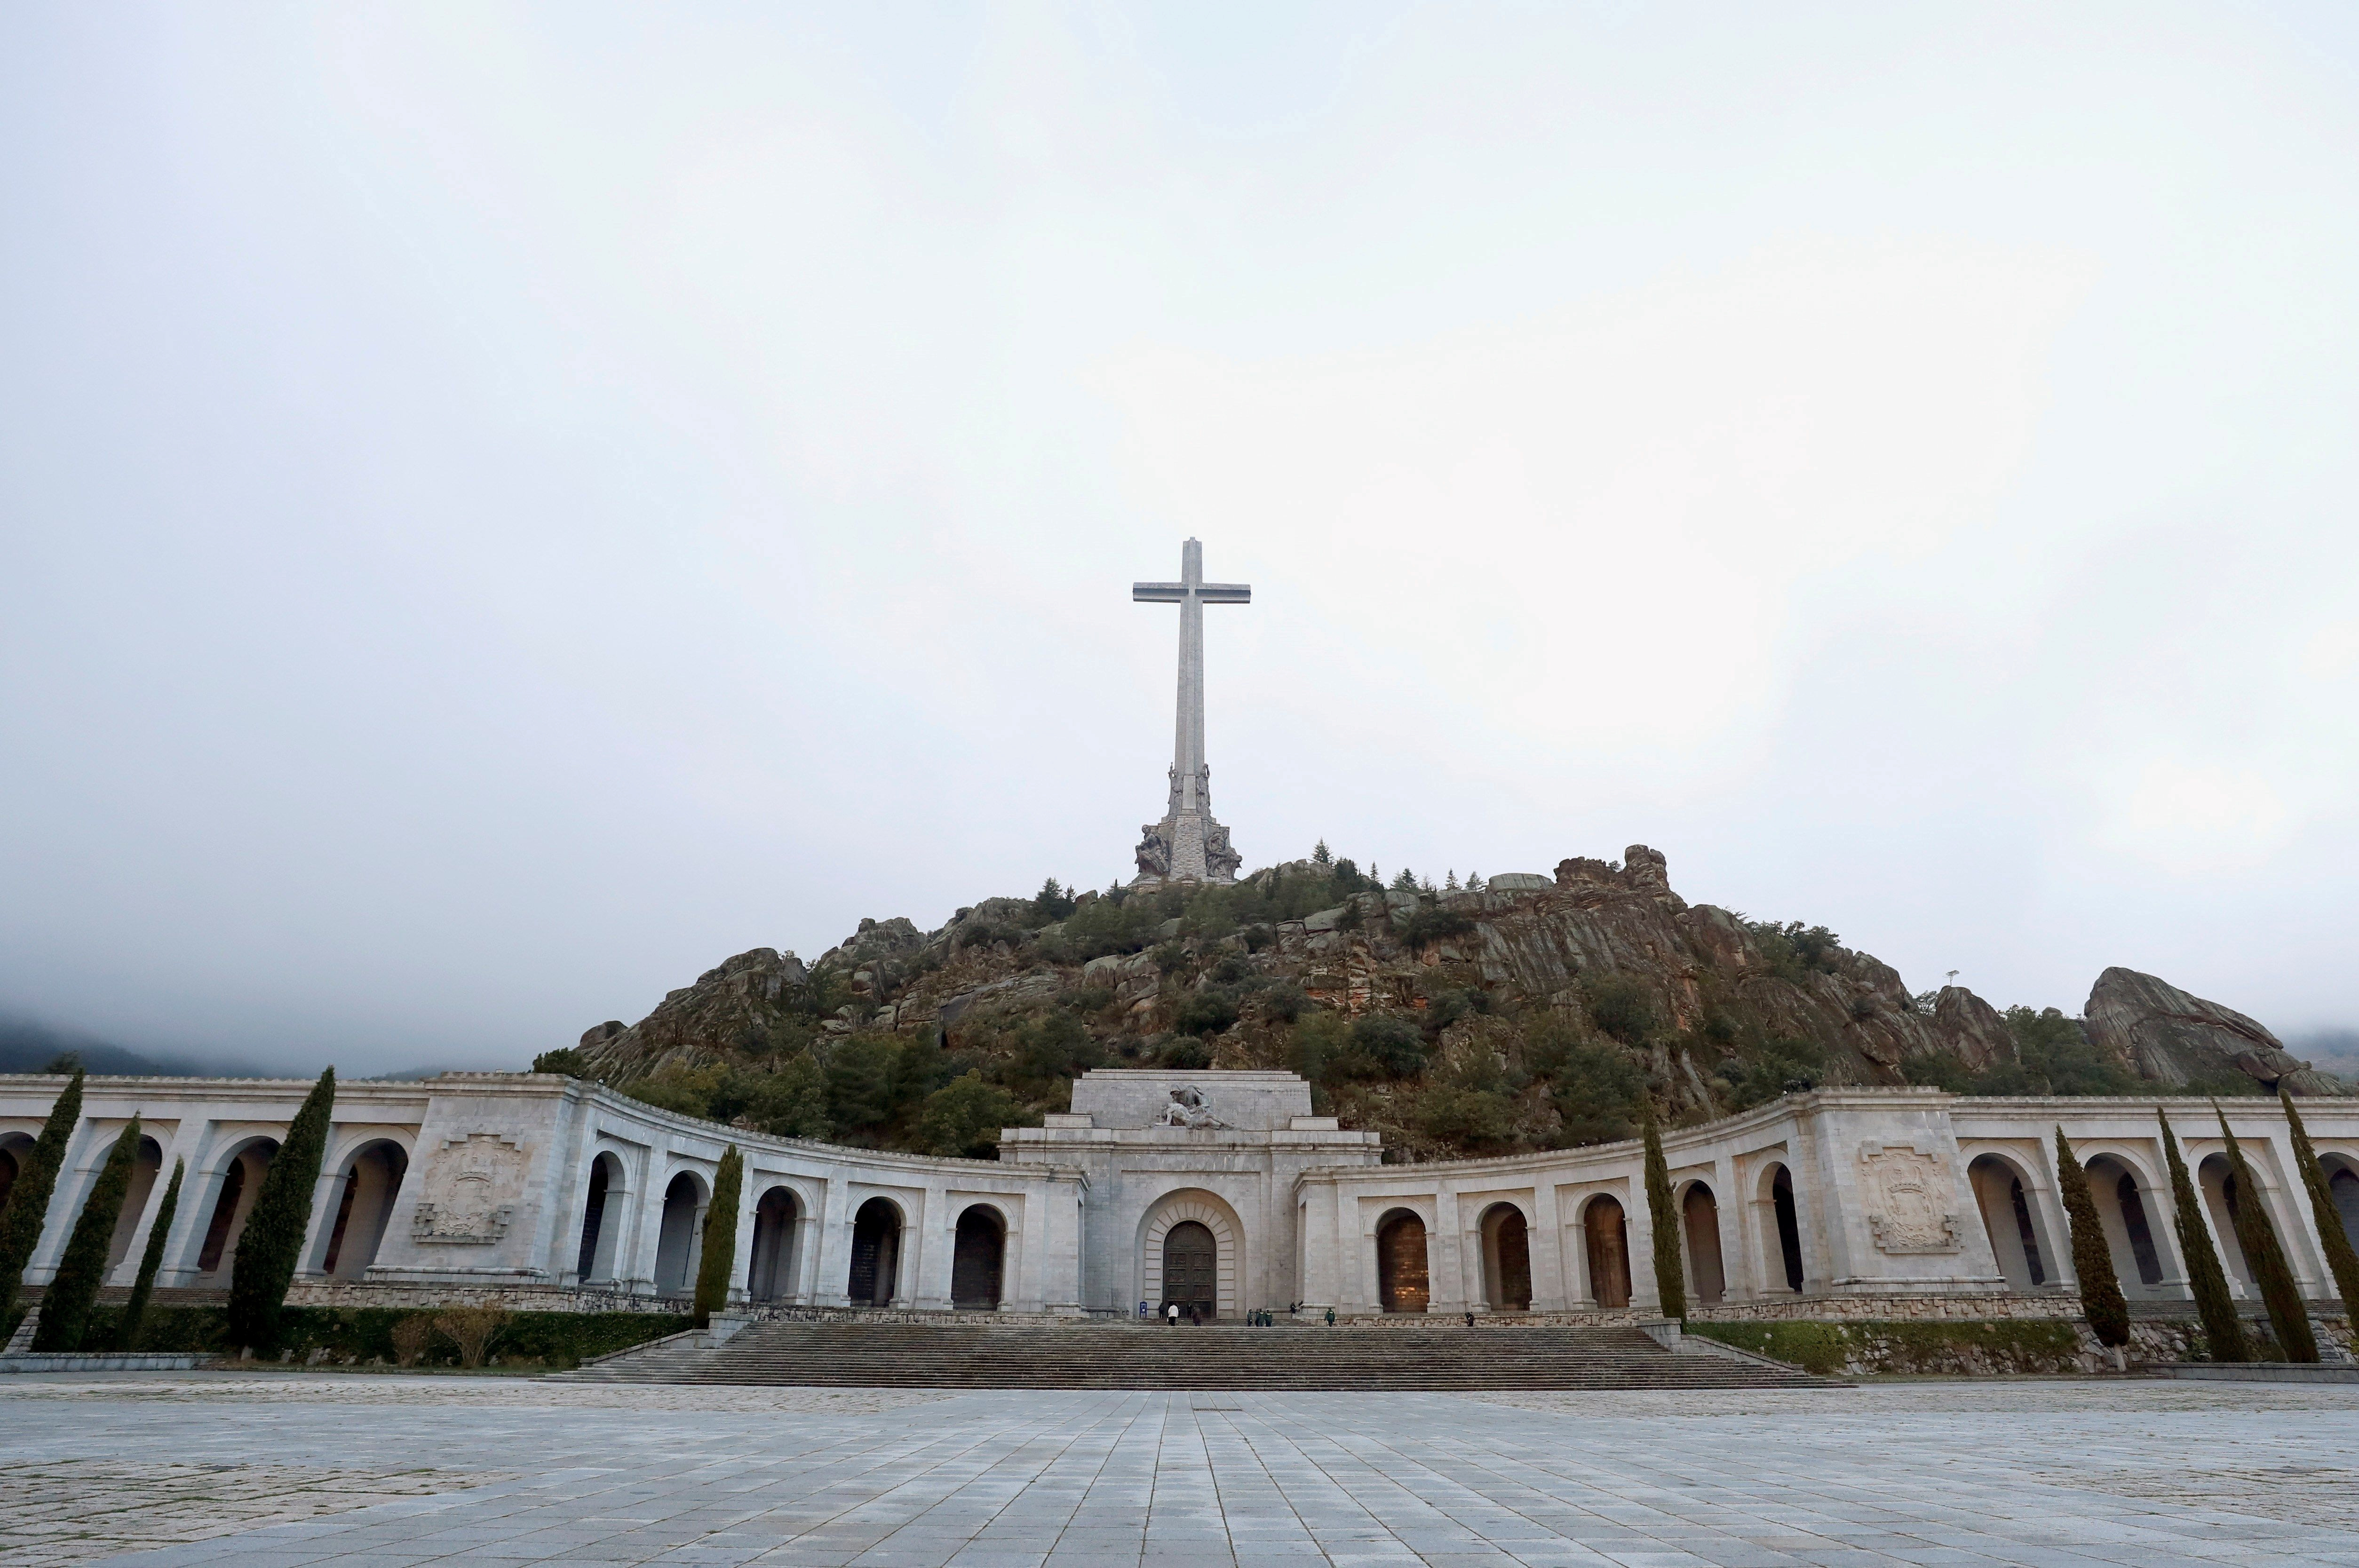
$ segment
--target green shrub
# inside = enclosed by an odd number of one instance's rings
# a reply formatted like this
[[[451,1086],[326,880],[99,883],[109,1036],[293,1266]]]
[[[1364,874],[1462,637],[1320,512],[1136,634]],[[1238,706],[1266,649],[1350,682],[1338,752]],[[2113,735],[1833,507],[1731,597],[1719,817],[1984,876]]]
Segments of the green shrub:
[[[1769,1102],[1786,1094],[1806,1092],[1819,1087],[1825,1072],[1825,1052],[1816,1042],[1803,1038],[1783,1037],[1767,1041],[1746,1054],[1723,1063],[1723,1075],[1732,1084],[1733,1108],[1741,1109]]]
[[[1408,918],[1399,934],[1404,944],[1416,949],[1466,935],[1474,929],[1474,922],[1462,912],[1442,907],[1420,905]]]
[[[582,1054],[578,1047],[564,1047],[538,1054],[534,1059],[531,1070],[536,1073],[553,1074],[578,1078],[589,1078],[592,1075]]]
[[[1240,996],[1234,987],[1213,986],[1191,991],[1183,997],[1174,1013],[1174,1025],[1180,1032],[1208,1037],[1223,1032],[1235,1023],[1240,1014]]]
[[[1514,1106],[1506,1096],[1492,1090],[1443,1084],[1421,1092],[1412,1102],[1412,1123],[1429,1137],[1480,1152],[1507,1144],[1513,1128]]]
[[[834,1129],[829,1111],[828,1084],[824,1071],[810,1052],[802,1051],[787,1057],[770,1073],[751,1075],[745,1096],[745,1113],[764,1131],[778,1136],[821,1140],[832,1138]]]
[[[1212,1062],[1212,1050],[1201,1037],[1178,1033],[1167,1040],[1157,1051],[1158,1065],[1169,1069],[1190,1071],[1208,1069]]]
[[[1643,1043],[1655,1028],[1656,1017],[1652,1000],[1644,985],[1630,976],[1608,974],[1585,979],[1582,986],[1592,1023],[1601,1032],[1624,1044],[1635,1045]]]
[[[2056,1129],[2055,1154],[2060,1195],[2068,1216],[2071,1249],[2085,1318],[2102,1345],[2114,1347],[2126,1346],[2131,1336],[2128,1311],[2086,1173],[2060,1125]]]
[[[1535,1068],[1544,1067],[1552,1080],[1551,1097],[1560,1119],[1559,1144],[1568,1147],[1627,1139],[1636,1132],[1646,1092],[1645,1079],[1636,1065],[1614,1047],[1591,1044],[1571,1044],[1542,1052]]]
[[[238,1242],[232,1274],[227,1320],[234,1343],[263,1353],[277,1347],[278,1314],[299,1260],[322,1162],[335,1091],[333,1068],[325,1069],[291,1121],[286,1138],[269,1163]]]
[[[86,1199],[43,1299],[43,1311],[33,1347],[42,1353],[71,1353],[83,1348],[91,1309],[108,1268],[111,1241],[125,1206],[142,1133],[140,1119],[135,1116],[114,1143]]]
[[[1685,1319],[1687,1314],[1679,1216],[1675,1208],[1657,1120],[1648,1103],[1643,1115],[1644,1177],[1652,1236],[1652,1254],[1660,1310],[1665,1317]]]
[[[184,1162],[176,1158],[168,1186],[153,1218],[133,1290],[124,1308],[114,1344],[119,1350],[129,1352],[137,1350],[165,1245],[175,1217],[184,1174]]]
[[[10,1191],[5,1206],[0,1206],[0,1314],[14,1307],[24,1271],[42,1236],[59,1168],[80,1117],[85,1075],[77,1068],[53,1106]]]
[[[2309,1140],[2305,1127],[2289,1092],[2280,1085],[2279,1098],[2288,1123],[2300,1175],[2310,1202],[2314,1225],[2319,1232],[2336,1290],[2347,1314],[2359,1314],[2359,1253],[2355,1253],[2329,1184],[2329,1180]]]
[[[2165,1113],[2158,1106],[2157,1112],[2172,1188],[2174,1230],[2189,1271],[2190,1288],[2201,1323],[2210,1360],[2240,1363],[2251,1358],[2244,1329],[2228,1290],[2223,1269],[2200,1207],[2199,1198]]]
[[[2218,1115],[2240,1201],[2233,1205],[2236,1236],[2268,1314],[2273,1332],[2287,1360],[2308,1363],[2321,1359],[2307,1309],[2267,1211],[2259,1186],[2223,1112]]]
[[[1424,1067],[1427,1051],[1421,1031],[1407,1021],[1388,1015],[1370,1015],[1357,1020],[1351,1027],[1346,1055],[1351,1061],[1352,1076],[1368,1077],[1402,1077],[1415,1075]]]
[[[744,1160],[734,1142],[726,1148],[717,1168],[713,1190],[706,1212],[693,1303],[695,1327],[709,1328],[712,1313],[726,1308],[731,1277],[735,1257],[742,1196]],[[479,1364],[479,1357],[465,1363],[471,1367]]]
[[[538,1365],[557,1369],[685,1330],[690,1324],[685,1313],[622,1313],[516,1312],[509,1314],[497,1346],[502,1365]],[[447,1308],[312,1308],[288,1306],[280,1309],[278,1349],[302,1363],[318,1351],[338,1365],[399,1364],[392,1329],[408,1320],[428,1325]],[[141,1348],[147,1353],[219,1355],[234,1352],[223,1306],[152,1306]],[[122,1309],[103,1303],[93,1309],[89,1343],[120,1343]],[[457,1346],[444,1344],[427,1351],[426,1365],[457,1366]]]
[[[979,1071],[970,1071],[929,1096],[919,1114],[918,1131],[925,1152],[937,1155],[995,1158],[1002,1129],[1017,1124],[1019,1111],[1014,1098],[1004,1087],[985,1081]]]

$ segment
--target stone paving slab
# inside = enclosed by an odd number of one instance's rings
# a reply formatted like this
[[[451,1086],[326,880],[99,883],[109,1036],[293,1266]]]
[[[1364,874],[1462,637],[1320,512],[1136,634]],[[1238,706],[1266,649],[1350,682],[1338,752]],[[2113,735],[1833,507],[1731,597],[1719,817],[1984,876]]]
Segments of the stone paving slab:
[[[0,1390],[0,1459],[12,1483],[0,1513],[0,1564],[66,1562],[133,1548],[122,1563],[409,1568],[423,1563],[796,1564],[821,1568],[1073,1568],[1077,1565],[1618,1564],[1625,1568],[1836,1565],[2333,1564],[2359,1568],[2359,1498],[2348,1465],[2359,1447],[2359,1395],[2338,1388],[2106,1382],[1908,1384],[1788,1392],[1527,1395],[994,1392],[943,1396],[880,1390],[555,1385],[524,1379],[198,1373],[180,1378],[13,1379]],[[140,1519],[146,1532],[68,1544],[31,1528],[35,1517]],[[177,1512],[174,1476],[209,1466],[225,1499],[207,1519]],[[162,1545],[170,1519],[212,1532]]]

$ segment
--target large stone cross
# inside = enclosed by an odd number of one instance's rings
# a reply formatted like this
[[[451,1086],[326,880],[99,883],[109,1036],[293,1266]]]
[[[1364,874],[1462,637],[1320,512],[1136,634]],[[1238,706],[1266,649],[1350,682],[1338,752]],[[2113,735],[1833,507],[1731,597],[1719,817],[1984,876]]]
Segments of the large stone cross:
[[[1212,819],[1209,799],[1209,767],[1205,760],[1201,608],[1206,604],[1250,603],[1249,585],[1206,583],[1202,578],[1201,542],[1192,538],[1184,542],[1181,581],[1134,583],[1134,601],[1180,604],[1180,615],[1175,750],[1165,819],[1143,827],[1144,839],[1137,851],[1138,884],[1158,884],[1165,880],[1230,882],[1242,860],[1230,848],[1226,830]]]

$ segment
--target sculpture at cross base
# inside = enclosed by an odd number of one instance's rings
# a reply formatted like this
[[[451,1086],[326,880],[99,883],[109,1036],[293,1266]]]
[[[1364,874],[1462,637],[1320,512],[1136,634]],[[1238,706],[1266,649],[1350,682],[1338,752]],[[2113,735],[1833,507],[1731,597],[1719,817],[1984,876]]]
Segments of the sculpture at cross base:
[[[1176,603],[1181,607],[1174,761],[1169,770],[1167,811],[1160,822],[1145,825],[1136,856],[1139,874],[1132,885],[1152,887],[1169,881],[1231,883],[1244,860],[1231,845],[1227,828],[1212,819],[1210,804],[1210,767],[1205,761],[1201,609],[1206,604],[1250,603],[1249,585],[1205,583],[1202,579],[1201,542],[1192,538],[1184,542],[1180,581],[1134,583],[1134,601]]]

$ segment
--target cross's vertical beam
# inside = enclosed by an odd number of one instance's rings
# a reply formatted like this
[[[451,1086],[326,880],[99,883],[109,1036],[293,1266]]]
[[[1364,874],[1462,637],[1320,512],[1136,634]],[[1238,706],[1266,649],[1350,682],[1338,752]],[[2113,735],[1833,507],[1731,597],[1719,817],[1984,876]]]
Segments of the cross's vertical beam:
[[[1134,583],[1134,600],[1178,604],[1180,609],[1174,751],[1166,814],[1162,825],[1148,824],[1139,853],[1142,879],[1226,881],[1237,862],[1223,827],[1211,819],[1205,754],[1202,624],[1202,607],[1208,603],[1250,603],[1250,587],[1243,584],[1213,584],[1203,581],[1201,544],[1190,537],[1184,544],[1180,581]]]
[[[1183,544],[1175,751],[1176,794],[1171,806],[1184,812],[1201,811],[1199,779],[1204,758],[1201,545],[1192,537]]]

